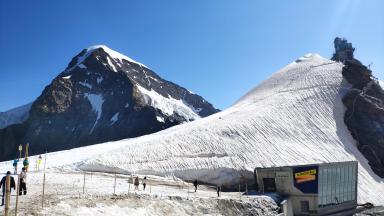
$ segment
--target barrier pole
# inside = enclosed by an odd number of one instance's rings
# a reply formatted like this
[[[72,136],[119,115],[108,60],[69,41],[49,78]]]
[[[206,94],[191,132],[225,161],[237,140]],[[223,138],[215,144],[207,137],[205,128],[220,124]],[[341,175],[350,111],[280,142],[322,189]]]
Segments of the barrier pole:
[[[5,200],[5,207],[4,216],[9,216],[9,212],[10,196],[10,191],[11,193],[10,188],[11,190],[10,185],[10,178],[11,178],[8,174],[6,177],[5,193],[6,191],[5,197],[6,195]]]
[[[150,191],[151,194],[151,182],[148,178],[149,182],[148,180],[149,183]]]
[[[113,194],[117,194],[115,193],[116,189],[116,174],[115,172],[114,179],[114,190]]]
[[[47,155],[46,157],[47,153],[46,151],[45,156],[44,168],[43,179],[43,184],[42,199],[42,208],[44,208],[44,204],[45,192],[45,188],[46,172],[46,167]]]
[[[85,181],[86,177],[86,173],[84,170],[83,184],[83,194],[85,194]]]
[[[16,192],[16,197],[15,212],[15,216],[17,216],[18,212],[18,204],[19,198],[20,182],[20,174],[18,174],[18,180]]]
[[[240,183],[239,185],[239,195],[241,201],[241,196]]]

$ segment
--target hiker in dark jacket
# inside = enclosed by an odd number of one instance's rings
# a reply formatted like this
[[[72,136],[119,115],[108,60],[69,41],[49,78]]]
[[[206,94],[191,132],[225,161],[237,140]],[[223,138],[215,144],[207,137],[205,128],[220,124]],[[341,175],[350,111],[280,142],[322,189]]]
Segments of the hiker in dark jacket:
[[[195,188],[195,193],[197,190],[198,183],[197,179],[193,182],[193,184]]]
[[[139,190],[139,179],[137,176],[134,181],[135,190]]]
[[[142,182],[143,186],[143,189],[145,192],[146,184],[147,177],[145,176]]]
[[[6,177],[9,176],[10,178],[10,188],[11,186],[10,191],[13,188],[15,191],[15,183],[14,179],[11,175],[11,172],[9,171],[7,171],[6,176],[5,176],[1,179],[0,186],[0,190],[2,187],[2,201],[1,206],[5,205],[4,204],[4,200],[6,187]]]
[[[216,187],[217,191],[217,196],[220,197],[221,187],[221,185],[217,185],[217,189]]]

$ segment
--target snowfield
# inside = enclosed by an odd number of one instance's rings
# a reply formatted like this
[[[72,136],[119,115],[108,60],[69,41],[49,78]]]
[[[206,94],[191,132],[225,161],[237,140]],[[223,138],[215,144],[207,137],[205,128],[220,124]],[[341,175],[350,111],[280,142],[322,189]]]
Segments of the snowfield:
[[[384,181],[373,173],[367,161],[359,151],[343,120],[345,109],[341,99],[349,86],[343,78],[341,72],[343,65],[323,58],[316,54],[307,54],[277,72],[264,82],[252,90],[231,107],[219,113],[142,137],[106,143],[47,154],[47,165],[50,170],[61,170],[59,172],[88,171],[168,177],[172,176],[184,180],[198,179],[211,184],[235,185],[245,179],[253,182],[253,171],[255,167],[267,167],[357,160],[359,164],[358,183],[358,203],[370,202],[379,205],[384,205]],[[0,167],[2,173],[11,166],[11,162],[2,162]],[[61,204],[63,209],[73,207],[70,203]],[[35,159],[31,157],[32,166]],[[97,211],[98,205],[92,211]]]
[[[238,183],[241,178],[253,179],[252,173],[255,167],[267,167],[332,162],[358,160],[359,164],[358,203],[371,202],[380,205],[384,205],[384,185],[383,180],[373,173],[365,158],[356,147],[355,141],[350,134],[343,121],[345,109],[341,99],[349,85],[343,80],[341,72],[343,65],[323,58],[316,54],[308,54],[274,74],[268,79],[251,91],[230,108],[214,115],[187,124],[176,126],[158,133],[137,138],[102,144],[103,148],[107,145],[115,148],[83,161],[77,167],[84,170],[105,171],[114,168],[124,172],[169,176],[173,175],[179,178],[189,180],[196,178],[207,183],[228,185]]]

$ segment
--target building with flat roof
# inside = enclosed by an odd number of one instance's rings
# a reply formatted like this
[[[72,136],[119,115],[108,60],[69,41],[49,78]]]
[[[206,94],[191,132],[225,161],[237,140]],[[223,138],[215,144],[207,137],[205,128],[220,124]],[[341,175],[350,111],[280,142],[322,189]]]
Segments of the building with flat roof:
[[[286,215],[352,215],[357,205],[357,177],[358,165],[357,161],[351,161],[347,162],[342,162],[315,164],[305,165],[277,167],[259,168],[255,168],[254,172],[257,189],[260,192],[275,192],[286,198],[283,204],[283,210]]]

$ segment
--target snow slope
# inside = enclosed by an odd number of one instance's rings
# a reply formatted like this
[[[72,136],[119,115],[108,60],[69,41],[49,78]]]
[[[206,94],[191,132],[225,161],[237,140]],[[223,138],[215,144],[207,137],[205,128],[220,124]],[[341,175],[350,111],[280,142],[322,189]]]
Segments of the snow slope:
[[[239,174],[232,170],[248,170],[250,175],[254,167],[264,167],[329,162],[359,160],[359,202],[372,202],[378,204],[384,204],[384,181],[373,173],[366,160],[355,146],[355,142],[344,123],[344,107],[341,100],[347,85],[343,80],[341,71],[343,65],[323,58],[315,54],[308,54],[277,72],[242,98],[234,105],[225,111],[191,123],[178,126],[153,134],[134,139],[117,141],[124,146],[118,149],[106,152],[94,158],[84,162],[83,169],[96,169],[102,167],[116,167],[120,169],[141,173],[148,173],[164,175],[173,175],[187,179],[197,178],[212,183],[227,183],[232,180],[238,180]]]
[[[4,112],[0,112],[0,129],[4,128],[10,125],[20,123],[26,120],[28,117],[30,109],[31,109],[32,103],[31,103],[24,105]]]
[[[157,133],[136,138],[48,154],[49,167],[58,167],[69,170],[78,169],[94,171],[132,172],[139,174],[173,175],[185,179],[196,179],[215,184],[227,184],[239,181],[241,176],[251,178],[254,167],[263,167],[358,160],[359,163],[358,203],[369,202],[380,205],[384,205],[384,181],[373,173],[366,160],[355,146],[355,142],[345,125],[343,120],[345,109],[341,99],[348,84],[343,80],[341,71],[343,65],[323,58],[315,54],[308,54],[280,70],[247,94],[231,107],[219,113],[187,124],[179,125]]]

